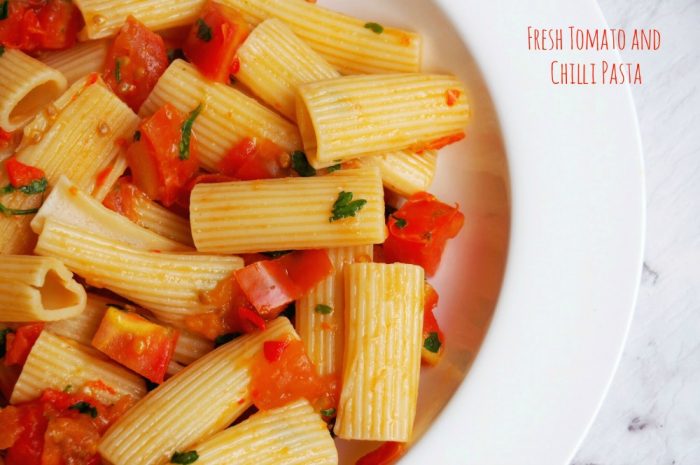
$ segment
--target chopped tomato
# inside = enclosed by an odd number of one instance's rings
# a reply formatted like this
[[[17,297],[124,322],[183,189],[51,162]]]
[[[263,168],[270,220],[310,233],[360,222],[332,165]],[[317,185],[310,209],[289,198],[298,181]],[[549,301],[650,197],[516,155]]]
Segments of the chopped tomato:
[[[337,404],[339,387],[338,379],[335,375],[321,376],[317,373],[316,368],[306,354],[303,343],[297,339],[289,341],[267,341],[276,343],[283,342],[287,344],[277,357],[277,349],[272,361],[264,352],[259,355],[259,359],[253,363],[251,371],[251,393],[254,404],[261,410],[265,410],[282,406],[297,399],[306,398],[318,409],[334,408]]]
[[[130,15],[114,40],[107,55],[103,77],[105,81],[112,89],[119,98],[137,112],[150,93],[169,64],[166,48],[162,38]]]
[[[265,318],[270,319],[279,314],[285,305],[301,297],[307,293],[318,283],[333,273],[334,269],[325,250],[306,250],[293,252],[273,260],[258,261],[234,272],[239,285],[251,303]]]
[[[465,138],[466,135],[463,131],[458,133],[446,136],[411,147],[411,150],[415,151],[419,153],[428,150],[438,150],[446,146],[459,141]]]
[[[139,217],[135,209],[135,203],[138,196],[146,196],[140,189],[130,182],[130,178],[121,177],[103,201],[103,205],[112,210],[126,217],[135,222],[138,221]]]
[[[186,208],[189,208],[189,204],[191,193],[195,186],[200,183],[217,183],[234,181],[238,179],[232,177],[220,174],[198,174],[189,182],[181,194],[178,200],[178,204]]]
[[[265,341],[263,345],[263,350],[265,357],[269,362],[273,362],[278,361],[281,357],[283,352],[289,344],[289,341],[286,340],[282,341]]]
[[[13,406],[8,406],[0,410],[0,424],[4,433],[3,435],[0,435],[0,450],[6,449],[14,445],[14,444],[19,438],[22,432],[22,427],[20,424],[20,412],[18,408]]]
[[[190,62],[196,66],[202,74],[213,80],[228,83],[236,51],[245,40],[250,31],[250,27],[239,13],[235,9],[209,0],[204,6],[198,18],[193,24],[183,47],[183,52]]]
[[[400,262],[421,265],[425,270],[426,275],[431,276],[435,273],[439,265],[447,240],[456,236],[464,223],[464,216],[457,208],[438,201],[436,197],[426,192],[419,192],[410,197],[403,206],[389,217],[388,224],[389,234],[384,244],[384,252],[387,263]]]
[[[458,89],[448,89],[446,92],[446,104],[449,106],[453,106],[458,100],[462,92]]]
[[[290,175],[289,162],[289,154],[274,143],[266,139],[253,137],[243,139],[231,149],[219,164],[219,169],[223,174],[242,180],[266,179],[270,178],[285,177]]]
[[[421,355],[422,362],[429,365],[436,365],[440,360],[444,351],[444,336],[434,315],[434,311],[437,306],[439,297],[434,288],[425,281],[424,301],[423,340]]]
[[[80,12],[73,2],[66,0],[41,0],[37,1],[21,0],[5,0],[0,3],[0,11],[6,7],[7,18],[0,21],[0,45],[29,52],[44,50],[56,50],[69,48],[76,43],[78,31],[83,27],[83,21]]]
[[[9,132],[6,131],[1,128],[0,129],[0,150],[2,150],[8,147],[9,147],[12,142],[13,138],[13,133]]]
[[[153,323],[135,313],[123,311],[114,307],[109,306],[92,341],[92,345],[113,359],[155,383],[162,383],[175,348],[179,334],[176,330]]]
[[[37,402],[33,402],[23,405],[17,406],[19,410],[19,423],[21,431],[11,447],[7,451],[5,465],[41,465],[41,458],[44,442],[44,435],[48,422],[44,415],[42,405]],[[16,435],[16,431],[10,434]]]
[[[171,206],[185,191],[190,180],[198,170],[198,158],[196,148],[196,140],[193,133],[190,137],[188,153],[181,152],[183,125],[189,117],[170,104],[167,103],[150,117],[142,122],[139,127],[141,137],[129,147],[126,157],[133,177],[133,182],[152,199],[161,201],[165,206]]]
[[[44,171],[38,168],[20,163],[14,156],[5,161],[5,166],[11,185],[16,188],[29,185],[34,181],[39,180],[45,177]]]
[[[33,346],[44,327],[44,323],[34,323],[21,326],[13,333],[6,334],[6,351],[4,363],[8,366],[15,365],[23,366],[30,353]]]
[[[378,448],[357,460],[356,465],[388,465],[392,463],[396,460],[401,457],[405,449],[405,444],[397,442],[386,442]]]
[[[74,464],[87,465],[100,464],[97,448],[100,436],[94,424],[88,416],[80,415],[73,418],[59,417],[49,419],[44,438],[44,446],[41,458],[41,465],[53,465]]]

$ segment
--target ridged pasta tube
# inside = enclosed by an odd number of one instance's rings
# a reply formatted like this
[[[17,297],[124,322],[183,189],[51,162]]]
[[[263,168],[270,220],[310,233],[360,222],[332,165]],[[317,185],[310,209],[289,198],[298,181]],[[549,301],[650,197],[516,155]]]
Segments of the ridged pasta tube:
[[[110,43],[108,40],[95,40],[79,43],[66,50],[47,52],[39,56],[40,61],[53,68],[61,72],[65,77],[69,85],[93,72],[101,73],[104,67],[106,58]]]

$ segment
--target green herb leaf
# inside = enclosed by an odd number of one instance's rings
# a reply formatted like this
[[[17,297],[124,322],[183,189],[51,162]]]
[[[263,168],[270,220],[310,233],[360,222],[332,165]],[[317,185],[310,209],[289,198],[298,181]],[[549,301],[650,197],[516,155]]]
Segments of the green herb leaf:
[[[16,216],[29,215],[37,213],[39,209],[38,208],[26,209],[17,209],[6,207],[4,204],[0,203],[0,214],[7,216]]]
[[[199,456],[195,449],[191,451],[183,452],[175,452],[172,456],[170,462],[175,464],[186,465],[190,464],[198,460]]]
[[[190,142],[193,124],[198,115],[201,113],[203,107],[201,103],[189,114],[187,120],[183,124],[181,130],[181,140],[179,146],[179,156],[180,160],[187,160],[190,155]]]
[[[95,406],[94,406],[88,402],[84,401],[80,401],[70,406],[68,410],[76,410],[82,414],[86,414],[95,419],[98,415],[98,412]]]
[[[208,42],[212,40],[212,30],[210,26],[200,17],[197,21],[198,30],[196,34],[199,39],[205,42]]]
[[[322,314],[329,314],[333,312],[333,308],[325,304],[317,304],[315,308],[315,312]]]
[[[7,194],[11,193],[15,191],[15,188],[10,184],[5,185],[0,191],[0,194]]]
[[[326,168],[326,172],[329,174],[333,172],[341,169],[341,164],[336,164]]]
[[[277,251],[261,252],[260,254],[273,259],[278,258],[284,255],[286,255],[294,251],[290,250],[283,250],[281,251]]]
[[[116,82],[119,83],[121,82],[121,62],[119,58],[115,58],[115,70],[114,70]]]
[[[9,4],[9,0],[5,0],[0,6],[0,20],[5,20],[8,16]]]
[[[442,344],[439,339],[437,332],[430,332],[427,338],[425,338],[424,345],[425,349],[433,353],[437,353],[439,350]]]
[[[397,217],[394,215],[392,215],[395,221],[395,225],[398,229],[402,229],[407,225],[407,221],[405,219]]]
[[[137,130],[134,134],[133,136],[133,140],[136,141],[140,141],[141,137],[141,132]]]
[[[48,180],[44,177],[33,181],[29,184],[24,186],[22,186],[17,189],[25,194],[29,195],[33,195],[38,194],[45,192],[48,186]]]
[[[364,25],[365,28],[369,29],[374,32],[374,33],[379,34],[383,33],[384,29],[383,26],[375,22],[369,22]]]
[[[305,153],[302,151],[294,151],[291,155],[291,159],[292,167],[300,176],[305,177],[310,177],[316,175],[316,169],[312,167],[309,163]]]
[[[217,336],[214,342],[215,349],[231,341],[241,335],[242,334],[238,333],[232,332],[233,333],[228,333]]]
[[[0,57],[2,57],[5,51],[5,49],[4,45],[0,45]]]
[[[335,417],[336,415],[336,409],[334,408],[330,408],[328,409],[324,409],[320,410],[320,414],[325,417]]]
[[[329,223],[343,218],[356,216],[357,212],[368,202],[363,199],[358,199],[353,201],[353,193],[351,192],[341,191],[332,208],[332,215],[329,219]]]
[[[168,60],[171,64],[175,59],[181,59],[185,58],[182,49],[178,48],[172,48],[167,50],[167,56]]]
[[[70,383],[63,388],[63,392],[68,393],[70,393],[72,391],[73,387]]]
[[[6,351],[6,338],[7,334],[15,332],[10,328],[5,328],[0,330],[0,358],[4,358]]]

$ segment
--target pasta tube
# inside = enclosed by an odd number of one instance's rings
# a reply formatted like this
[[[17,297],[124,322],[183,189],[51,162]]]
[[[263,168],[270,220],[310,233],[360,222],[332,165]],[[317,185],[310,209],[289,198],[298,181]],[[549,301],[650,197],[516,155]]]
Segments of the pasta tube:
[[[47,219],[36,246],[35,254],[60,258],[68,268],[80,275],[93,286],[106,288],[152,311],[157,315],[163,314],[172,318],[214,310],[211,306],[200,301],[200,294],[214,288],[219,281],[243,265],[243,260],[238,257],[200,254],[181,254],[139,250],[114,240],[74,226]]]
[[[108,304],[121,305],[121,302],[105,297],[93,294],[88,294],[85,309],[78,315],[74,317],[58,321],[51,322],[45,325],[45,330],[62,337],[70,339],[86,346],[90,346],[94,335],[100,325]]]
[[[257,24],[270,17],[276,17],[287,23],[296,34],[344,74],[396,72],[416,72],[420,70],[422,40],[419,34],[362,20],[323,8],[304,0],[221,0],[222,3],[232,6],[243,13],[247,21],[253,24]]]
[[[382,155],[369,156],[358,159],[363,166],[375,166],[379,168],[383,183],[386,188],[397,193],[402,196],[408,197],[418,192],[427,191],[431,185],[437,169],[437,152],[433,150],[427,150],[421,153],[406,150]]]
[[[261,351],[264,341],[298,337],[287,318],[278,318],[267,325],[266,331],[244,335],[222,346],[193,363],[149,394],[146,398],[127,413],[107,431],[99,447],[102,457],[115,465],[156,465],[164,463],[177,451],[187,450],[201,440],[225,428],[252,405],[249,389],[250,377],[250,366],[255,355]]]
[[[193,245],[189,221],[148,198],[146,195],[136,195],[133,199],[132,206],[136,219],[137,224],[161,236],[172,240],[180,244],[191,246]]]
[[[27,123],[44,107],[60,96],[67,86],[66,78],[58,71],[27,55],[20,50],[7,48],[0,56],[0,128],[10,132],[22,127]]]
[[[190,218],[194,241],[198,251],[216,251],[224,253],[241,253],[293,249],[311,249],[380,243],[384,241],[385,233],[383,191],[380,177],[376,169],[367,168],[354,170],[340,170],[330,175],[304,178],[290,178],[211,184],[198,184],[191,193]],[[352,193],[353,201],[365,200],[367,203],[346,218],[334,217],[334,208],[342,197],[341,192]]]
[[[222,431],[195,447],[199,458],[196,463],[203,465],[229,465],[233,456],[237,465],[256,465],[260,464],[277,465],[337,465],[338,459],[336,448],[325,423],[314,410],[307,400],[299,400],[280,408],[259,412],[237,425]]]
[[[343,374],[343,384],[334,432],[341,438],[352,439],[405,442],[410,439],[416,410],[422,341],[424,272],[422,268],[414,265],[396,264],[357,263],[345,266],[345,313],[346,335]]]
[[[53,321],[78,316],[86,306],[86,296],[85,289],[73,279],[73,274],[59,261],[53,258],[18,255],[7,255],[2,257],[3,264],[0,268],[0,321],[10,322]]]
[[[61,72],[65,77],[69,85],[93,72],[101,73],[103,69],[109,47],[109,40],[95,40],[79,43],[66,50],[45,53],[38,58],[47,65]]]
[[[371,155],[378,155],[408,149],[420,151],[425,149],[438,148],[446,143],[463,137],[465,128],[470,116],[470,108],[461,82],[453,76],[417,74],[395,74],[389,75],[351,76],[299,85],[296,103],[297,119],[305,150],[311,164],[317,167],[329,166],[339,161]]]

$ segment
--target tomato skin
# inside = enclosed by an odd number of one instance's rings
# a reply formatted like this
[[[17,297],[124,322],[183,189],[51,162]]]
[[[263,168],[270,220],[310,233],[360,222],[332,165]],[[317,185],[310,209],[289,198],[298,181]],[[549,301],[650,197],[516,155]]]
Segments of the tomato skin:
[[[4,434],[0,436],[0,450],[3,450],[12,447],[21,435],[23,428],[20,423],[20,410],[14,406],[8,406],[0,410],[0,425],[2,425],[2,430]]]
[[[28,185],[35,180],[39,180],[45,177],[44,171],[38,168],[28,165],[26,165],[18,161],[14,156],[5,161],[5,166],[11,185],[16,188]]]
[[[436,291],[429,283],[425,282],[424,301],[423,339],[423,344],[421,348],[421,357],[422,363],[432,366],[436,365],[441,360],[444,350],[445,337],[439,326],[434,314],[434,311],[438,303],[439,297]],[[436,352],[427,349],[424,342],[430,337],[431,333],[436,333],[440,346]]]
[[[31,1],[23,0],[11,0],[8,7],[8,17],[0,22],[0,44],[10,48],[15,48],[28,52],[47,50],[57,50],[69,48],[77,42],[77,35],[83,24],[82,17],[78,9],[72,2],[64,0]]]
[[[405,449],[405,444],[397,442],[386,442],[380,446],[380,447],[360,458],[356,463],[356,465],[388,465],[392,463],[396,460],[401,457]]]
[[[139,128],[141,135],[140,139],[132,143],[127,151],[126,158],[131,170],[134,184],[146,193],[151,199],[160,201],[166,206],[171,206],[186,192],[190,179],[195,175],[199,166],[195,137],[192,133],[190,140],[189,155],[187,159],[181,159],[179,146],[182,136],[182,126],[188,117],[171,104],[167,103],[150,117],[142,122]]]
[[[113,188],[108,194],[103,201],[104,206],[126,217],[135,222],[139,220],[135,207],[135,201],[138,196],[145,196],[145,194],[141,191],[132,183],[128,177],[121,177]]]
[[[106,312],[99,327],[92,340],[92,345],[105,354],[139,374],[156,383],[162,383],[175,348],[179,334],[176,330],[153,323],[137,314],[123,311],[114,307],[109,307]]]
[[[163,39],[133,17],[129,16],[112,43],[106,58],[103,78],[117,96],[136,112],[137,112],[150,93],[169,64],[166,48]],[[119,64],[119,76],[117,76],[117,60]]]
[[[48,421],[44,416],[42,404],[37,403],[29,403],[19,408],[19,422],[22,427],[22,431],[17,439],[12,446],[7,450],[6,461],[6,465],[41,465],[41,457],[44,444],[44,433],[47,427]]]
[[[254,138],[245,138],[235,145],[220,162],[218,167],[221,173],[242,180],[269,179],[289,176],[291,172],[289,168],[289,155],[282,149],[271,141],[266,139],[252,137]],[[283,166],[285,162],[287,166]]]
[[[250,32],[250,28],[243,18],[236,10],[221,4],[209,1],[203,8],[198,19],[194,23],[183,46],[183,52],[190,62],[195,65],[203,75],[215,81],[227,83],[229,79],[230,71],[236,51],[245,40]],[[208,27],[212,36],[208,40],[200,33],[200,29],[205,29]]]
[[[385,258],[388,263],[400,262],[419,265],[423,267],[427,276],[432,276],[438,268],[447,240],[456,236],[464,223],[464,215],[455,207],[442,203],[429,193],[420,192],[410,197],[403,206],[389,217],[388,224],[389,234],[383,246]]]
[[[286,341],[265,341],[263,345],[263,352],[266,358],[269,362],[273,362],[277,361],[281,358],[284,351],[289,344],[289,341],[285,340]]]
[[[0,129],[0,150],[2,150],[10,146],[12,142],[14,137],[13,133],[9,132],[6,131],[1,128]]]
[[[6,353],[4,361],[6,366],[16,365],[23,366],[30,353],[33,346],[44,327],[44,323],[34,323],[21,326],[13,333],[6,334]]]

